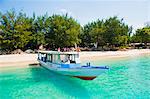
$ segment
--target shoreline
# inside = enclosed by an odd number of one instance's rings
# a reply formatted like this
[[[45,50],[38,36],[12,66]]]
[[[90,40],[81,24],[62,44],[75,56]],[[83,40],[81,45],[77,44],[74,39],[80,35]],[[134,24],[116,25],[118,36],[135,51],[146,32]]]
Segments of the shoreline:
[[[146,54],[150,55],[150,49],[132,49],[134,50],[120,51],[95,51],[83,52],[79,52],[80,58],[82,63],[82,61],[91,61],[105,59],[103,60],[112,59],[118,59],[127,57],[131,57],[139,55],[146,55]],[[20,67],[24,66],[28,66],[30,64],[36,64],[38,63],[37,58],[37,54],[11,54],[9,55],[0,55],[0,67],[9,67],[20,66]]]
[[[98,60],[103,60],[112,59],[116,59],[120,58],[118,59],[124,58],[137,56],[142,55],[146,55],[146,54],[150,55],[150,49],[132,49],[134,50],[120,51],[105,51],[107,52],[103,51],[105,52],[100,51],[96,52],[88,52],[80,53],[81,59],[81,61],[90,60],[88,61]],[[90,54],[91,53],[93,54]]]

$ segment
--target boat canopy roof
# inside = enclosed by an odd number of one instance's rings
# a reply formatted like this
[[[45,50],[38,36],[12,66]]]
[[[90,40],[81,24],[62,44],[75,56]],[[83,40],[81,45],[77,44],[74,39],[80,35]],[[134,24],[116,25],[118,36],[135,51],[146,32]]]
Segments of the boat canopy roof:
[[[39,53],[48,54],[54,54],[59,55],[57,54],[64,55],[76,55],[80,53],[76,52],[64,52],[52,51],[38,51]]]

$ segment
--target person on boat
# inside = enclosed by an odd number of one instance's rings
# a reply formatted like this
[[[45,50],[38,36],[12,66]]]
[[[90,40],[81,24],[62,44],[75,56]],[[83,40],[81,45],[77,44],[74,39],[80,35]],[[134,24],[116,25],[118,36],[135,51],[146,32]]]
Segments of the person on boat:
[[[58,52],[60,52],[60,46],[58,49]]]
[[[70,64],[70,60],[68,60],[64,63],[66,64]]]
[[[66,48],[64,48],[63,51],[66,52]]]
[[[79,46],[78,48],[77,46],[76,51],[79,52],[81,51]]]
[[[61,61],[66,64],[70,64],[70,57],[69,56],[65,56],[65,57],[66,58]]]

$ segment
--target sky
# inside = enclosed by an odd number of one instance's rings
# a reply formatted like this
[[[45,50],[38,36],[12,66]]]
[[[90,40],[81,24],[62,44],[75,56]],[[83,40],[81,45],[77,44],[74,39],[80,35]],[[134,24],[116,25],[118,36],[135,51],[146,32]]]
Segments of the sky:
[[[133,26],[134,30],[138,29],[136,28],[142,28],[146,22],[150,22],[150,0],[0,0],[0,11],[3,13],[10,10],[11,9],[15,9],[16,12],[18,12],[22,10],[29,16],[32,16],[34,11],[36,15],[44,15],[46,12],[48,15],[59,14],[63,14],[67,13],[79,22],[82,26],[90,22],[94,21],[98,19],[105,19],[110,17],[117,16],[121,19],[122,17],[124,20],[124,22],[130,26]]]

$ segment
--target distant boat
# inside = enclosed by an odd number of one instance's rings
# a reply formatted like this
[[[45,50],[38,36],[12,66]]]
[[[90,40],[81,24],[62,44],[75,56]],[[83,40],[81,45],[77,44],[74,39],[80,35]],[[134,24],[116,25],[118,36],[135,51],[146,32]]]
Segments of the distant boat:
[[[50,51],[39,51],[38,54],[38,61],[40,62],[41,66],[42,66],[50,70],[58,73],[64,75],[68,76],[75,77],[86,80],[92,80],[98,76],[102,73],[109,69],[107,66],[91,66],[90,63],[85,64],[87,65],[82,66],[80,62],[79,55],[79,53],[77,52],[66,52]]]

